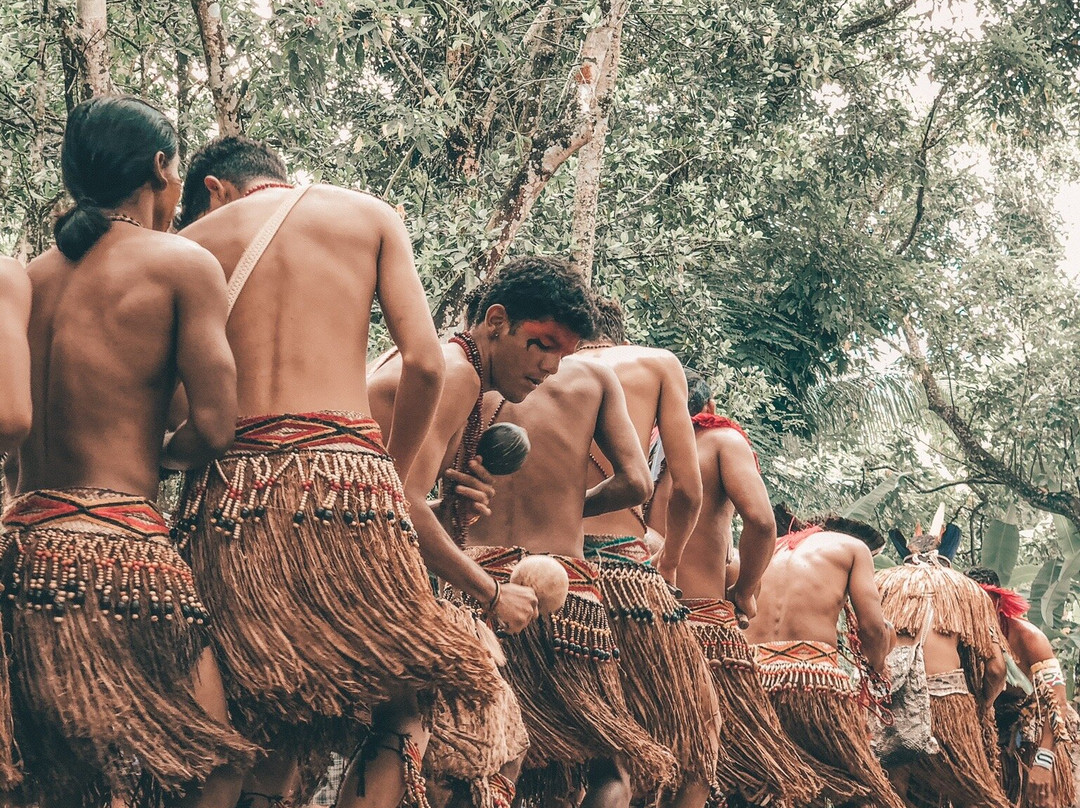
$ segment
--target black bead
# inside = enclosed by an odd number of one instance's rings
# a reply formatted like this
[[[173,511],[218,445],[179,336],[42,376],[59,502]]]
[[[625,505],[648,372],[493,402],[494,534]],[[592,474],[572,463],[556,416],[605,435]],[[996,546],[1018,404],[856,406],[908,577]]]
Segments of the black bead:
[[[345,524],[349,525],[353,524],[356,520],[356,515],[353,511],[349,510],[345,510],[342,514],[342,518]]]
[[[266,508],[260,505],[253,508],[253,513],[256,518],[263,518],[266,514]]]
[[[305,514],[299,511],[294,514],[293,521],[296,525],[302,524],[305,520]]]

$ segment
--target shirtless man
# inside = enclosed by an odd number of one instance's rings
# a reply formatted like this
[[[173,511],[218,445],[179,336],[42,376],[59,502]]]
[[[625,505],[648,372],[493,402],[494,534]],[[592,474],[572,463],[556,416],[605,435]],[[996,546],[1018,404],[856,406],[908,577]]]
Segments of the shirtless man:
[[[664,515],[664,544],[654,558],[646,541],[646,526],[640,509],[621,509],[584,520],[586,557],[600,565],[602,590],[612,613],[612,630],[622,653],[620,668],[625,695],[634,715],[657,741],[671,750],[680,766],[680,779],[675,792],[661,802],[679,808],[701,808],[707,800],[715,772],[718,749],[719,710],[708,667],[701,650],[669,585],[674,585],[683,549],[696,521],[701,502],[701,479],[694,444],[694,431],[686,405],[686,381],[680,361],[670,351],[626,344],[622,307],[612,299],[598,298],[599,324],[597,339],[583,345],[581,357],[614,370],[626,398],[627,408],[642,451],[647,454],[652,430],[657,426],[666,454],[666,469],[671,484]],[[588,484],[599,483],[611,471],[604,453],[594,451]]]
[[[1029,608],[1028,602],[1013,590],[1002,588],[997,573],[988,567],[973,567],[965,573],[989,594],[997,612],[999,626],[1013,660],[1034,688],[1030,693],[1010,681],[995,702],[1004,788],[1011,803],[1029,808],[1069,808],[1075,802],[1075,785],[1072,773],[1071,749],[1075,741],[1071,733],[1064,673],[1045,634],[1022,616]]]
[[[219,624],[220,653],[231,703],[244,731],[273,751],[258,763],[243,796],[253,808],[273,804],[296,791],[296,759],[336,745],[335,738],[369,729],[341,786],[337,806],[397,806],[405,793],[415,800],[422,785],[418,769],[428,737],[416,696],[438,694],[453,706],[486,704],[500,692],[500,681],[475,633],[450,622],[431,590],[400,480],[406,479],[431,424],[442,385],[444,362],[403,222],[392,207],[368,195],[324,185],[296,190],[289,185],[282,160],[265,146],[242,138],[223,138],[193,156],[183,195],[183,235],[209,249],[222,263],[234,303],[227,334],[237,360],[239,420],[234,444],[224,459],[191,478],[179,511],[179,530]],[[376,297],[401,357],[401,371],[385,448],[366,393],[366,358],[371,309]]]
[[[561,360],[575,351],[582,336],[592,334],[594,310],[590,294],[580,274],[559,258],[527,257],[509,261],[491,280],[474,290],[469,326],[442,347],[447,377],[432,426],[405,485],[413,519],[430,571],[479,603],[491,603],[496,593],[494,579],[460,549],[439,519],[444,513],[456,538],[464,537],[464,522],[475,516],[447,497],[438,516],[426,499],[438,482],[456,485],[455,496],[468,495],[479,477],[482,494],[491,492],[494,481],[475,456],[464,457],[465,446],[474,453],[481,429],[482,393],[490,390],[518,404],[550,376],[558,372]],[[492,616],[510,633],[517,633],[537,616],[535,594],[528,588],[506,583],[500,587]],[[394,356],[368,377],[373,416],[383,427],[390,427],[401,369],[400,357]],[[494,777],[510,759],[490,762],[493,772],[474,767],[485,755],[450,762],[452,743],[440,747],[441,760],[429,754],[433,767],[458,779],[472,780],[475,787],[487,787],[477,779]],[[503,791],[510,791],[517,772],[503,771]],[[477,514],[489,512],[486,503],[479,502]],[[516,759],[525,749],[506,752]]]
[[[779,509],[776,523],[792,529],[777,540],[775,555],[762,578],[757,601],[758,612],[746,633],[747,640],[755,645],[761,678],[785,730],[796,744],[813,758],[815,770],[825,784],[817,804],[827,799],[837,806],[873,806],[899,808],[902,803],[870,748],[867,711],[857,702],[854,686],[838,660],[837,622],[850,603],[858,628],[858,638],[871,668],[883,672],[886,657],[895,642],[895,634],[882,615],[881,603],[875,582],[872,552],[882,549],[885,538],[870,526],[831,516],[805,524]]]
[[[895,624],[900,644],[913,645],[922,635],[924,661],[930,695],[931,731],[941,749],[937,754],[921,754],[904,765],[889,765],[890,776],[899,793],[913,806],[950,801],[955,805],[1000,808],[1010,804],[1001,787],[992,705],[1005,684],[1006,669],[996,615],[991,600],[974,581],[951,569],[947,558],[937,553],[942,533],[932,530],[909,540],[904,564],[877,572],[884,614]]]
[[[738,625],[735,605],[727,598],[737,580],[727,581],[733,553],[732,520],[736,512],[742,519],[740,546],[747,563],[738,585],[750,603],[773,554],[777,534],[772,508],[749,438],[736,422],[717,415],[709,383],[696,371],[687,371],[688,405],[696,433],[697,455],[703,486],[703,506],[679,567],[679,582],[684,596],[680,602],[689,612],[688,620],[712,665],[723,720],[720,732],[721,751],[717,767],[718,790],[725,799],[737,795],[750,806],[781,802],[797,805],[809,804],[823,786],[796,747],[788,740],[761,684],[751,651]],[[650,526],[664,534],[670,477],[665,470],[658,482],[649,517]]]
[[[3,518],[7,536],[0,562],[5,628],[12,636],[14,725],[32,798],[39,788],[48,805],[79,805],[92,793],[126,805],[138,789],[157,788],[189,804],[233,806],[254,749],[229,728],[220,678],[207,645],[205,613],[187,567],[173,547],[164,520],[155,507],[161,463],[181,469],[206,462],[227,448],[235,415],[235,368],[225,335],[226,297],[220,265],[206,250],[166,232],[180,193],[176,131],[161,112],[134,97],[105,97],[83,102],[69,114],[62,150],[63,180],[76,205],[56,223],[57,245],[29,264],[34,299],[29,324],[34,415],[32,431],[20,450],[18,496]],[[164,443],[166,411],[177,380],[187,387],[192,416]]]
[[[532,448],[522,468],[511,476],[497,478],[489,515],[469,528],[466,551],[500,581],[506,582],[515,564],[528,554],[546,554],[561,563],[570,578],[570,593],[564,607],[503,642],[507,661],[504,673],[518,697],[531,742],[518,792],[550,806],[575,804],[574,783],[587,766],[585,807],[606,806],[626,808],[631,798],[630,779],[638,789],[670,781],[674,761],[668,752],[653,742],[631,716],[623,697],[618,675],[618,656],[599,586],[597,565],[585,560],[582,518],[642,503],[652,490],[647,463],[626,412],[625,399],[615,373],[599,364],[570,357],[562,362],[560,370],[520,404],[502,403],[496,394],[486,396],[485,419],[515,423],[527,429]],[[612,464],[612,475],[589,489],[590,449],[594,440]]]

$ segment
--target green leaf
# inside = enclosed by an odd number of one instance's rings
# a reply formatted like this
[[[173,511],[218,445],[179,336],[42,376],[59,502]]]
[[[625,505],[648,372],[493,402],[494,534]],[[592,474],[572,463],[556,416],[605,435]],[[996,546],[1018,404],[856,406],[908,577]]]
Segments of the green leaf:
[[[997,571],[1003,586],[1011,586],[1011,576],[1018,557],[1020,542],[1020,534],[1018,526],[1012,522],[994,518],[989,524],[983,539],[981,561],[983,565]],[[1004,519],[1011,519],[1008,514]]]
[[[887,569],[892,567],[897,566],[896,562],[891,558],[883,553],[880,553],[873,558],[875,570]]]
[[[1065,517],[1058,514],[1053,514],[1052,519],[1055,530],[1059,538],[1059,541],[1063,554],[1067,557],[1080,549],[1080,533],[1072,522]]]
[[[1020,589],[1031,585],[1035,578],[1041,568],[1041,565],[1034,564],[1032,565],[1021,565],[1014,567],[1008,583],[1009,587],[1015,589]]]
[[[902,478],[907,475],[899,474],[882,482],[869,492],[857,500],[841,513],[844,517],[864,522],[871,522],[874,518],[877,508],[894,492]]]
[[[1059,617],[1066,600],[1070,594],[1074,593],[1075,579],[1080,572],[1080,551],[1077,551],[1067,558],[1063,568],[1052,585],[1047,590],[1040,603],[1040,608],[1044,623],[1047,627],[1053,627],[1055,619]]]
[[[1052,559],[1044,563],[1032,582],[1029,595],[1029,601],[1034,605],[1029,617],[1041,627],[1045,624],[1042,618],[1041,604],[1044,597],[1055,578],[1056,573],[1060,566],[1060,561]]]

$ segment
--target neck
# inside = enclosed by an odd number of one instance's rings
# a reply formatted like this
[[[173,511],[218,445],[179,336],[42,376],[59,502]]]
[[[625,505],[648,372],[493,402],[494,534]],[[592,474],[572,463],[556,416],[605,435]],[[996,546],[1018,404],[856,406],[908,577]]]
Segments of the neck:
[[[482,370],[481,379],[481,393],[493,389],[492,379],[491,340],[483,328],[475,330],[465,329],[465,333],[471,336],[476,345]]]
[[[238,190],[242,196],[246,195],[256,190],[261,186],[271,185],[274,186],[291,186],[288,180],[276,177],[266,176],[261,176],[244,183]]]
[[[102,209],[106,216],[113,215],[119,215],[128,217],[140,223],[144,228],[164,230],[168,228],[169,222],[165,222],[159,228],[154,215],[155,211],[154,198],[152,191],[142,189],[120,205],[113,208]]]

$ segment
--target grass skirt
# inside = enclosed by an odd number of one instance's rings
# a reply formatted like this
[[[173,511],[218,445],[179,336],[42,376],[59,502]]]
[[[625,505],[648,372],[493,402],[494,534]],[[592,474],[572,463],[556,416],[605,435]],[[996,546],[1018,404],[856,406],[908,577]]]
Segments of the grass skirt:
[[[455,795],[451,805],[475,808],[510,808],[505,798],[507,784],[500,776],[500,770],[507,764],[523,756],[529,744],[519,704],[510,685],[500,677],[501,689],[493,703],[477,710],[461,709],[455,715],[442,700],[437,701],[434,711],[432,732],[424,762],[426,773]],[[490,630],[480,625],[478,619],[471,610],[463,606],[441,601],[451,619],[479,637],[480,632]],[[492,670],[498,672],[492,658]]]
[[[857,703],[853,686],[846,672],[839,666],[836,648],[825,643],[804,641],[769,642],[755,647],[762,684],[771,700],[783,727],[794,742],[813,758],[816,772],[824,784],[819,800],[827,799],[837,806],[874,806],[878,808],[901,808],[903,803],[893,790],[887,776],[871,749],[866,710]]]
[[[680,767],[680,777],[683,781],[713,784],[718,754],[720,711],[708,664],[686,619],[688,610],[677,601],[659,572],[647,562],[651,554],[642,540],[631,537],[585,536],[585,558],[599,565],[601,589],[615,643],[622,653],[619,669],[624,695],[633,715],[658,743],[671,750]]]
[[[62,805],[99,805],[113,797],[151,804],[203,781],[218,767],[229,763],[243,770],[252,763],[256,749],[231,729],[213,720],[195,701],[190,675],[206,643],[206,612],[193,585],[191,572],[172,546],[163,517],[147,499],[92,489],[39,490],[16,499],[4,517],[5,534],[0,549],[0,580],[4,586],[3,619],[12,641],[11,692],[16,736],[27,774],[26,795]]]
[[[908,801],[918,805],[952,803],[961,806],[976,808],[1004,808],[1010,804],[1001,788],[996,745],[992,730],[987,744],[988,722],[981,720],[975,698],[967,692],[963,671],[959,669],[952,672],[927,676],[931,695],[931,729],[941,748],[941,752],[933,755],[920,755],[910,764],[911,778],[919,781],[914,789],[909,787]]]
[[[676,763],[669,752],[654,742],[630,714],[621,689],[618,670],[619,650],[615,647],[599,587],[599,572],[593,563],[564,556],[551,555],[567,570],[571,589],[564,607],[549,616],[542,616],[521,633],[502,640],[507,662],[503,672],[518,698],[530,743],[518,789],[524,795],[549,794],[565,796],[581,784],[585,764],[592,760],[613,759],[626,762],[635,792],[641,793],[672,785]],[[529,553],[517,547],[468,547],[465,551],[499,581],[507,582],[514,566]]]
[[[740,802],[760,806],[783,803],[797,808],[810,804],[824,786],[814,772],[809,758],[788,739],[761,683],[753,653],[738,627],[733,605],[724,599],[685,599],[680,602],[688,611],[688,623],[694,631],[707,659],[723,663],[720,671],[713,667],[712,674],[723,720],[720,733],[720,753],[717,768],[717,794],[724,799],[737,795]]]
[[[375,422],[336,412],[242,418],[238,423],[236,441],[225,457],[190,478],[180,505],[177,532],[216,619],[216,635],[230,704],[241,728],[252,737],[288,748],[290,735],[317,733],[320,725],[339,726],[339,719],[369,725],[373,709],[405,690],[414,690],[429,707],[437,692],[453,709],[489,704],[501,690],[488,653],[472,633],[451,622],[433,594],[408,514],[400,482]]]

